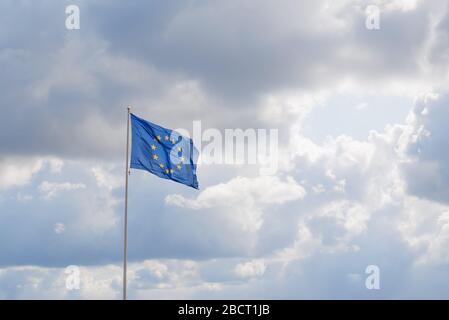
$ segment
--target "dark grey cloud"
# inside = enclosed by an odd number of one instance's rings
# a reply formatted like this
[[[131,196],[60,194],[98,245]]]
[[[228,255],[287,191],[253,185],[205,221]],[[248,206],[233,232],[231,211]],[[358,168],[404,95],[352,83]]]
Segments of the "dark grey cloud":
[[[320,1],[260,1],[256,4],[251,1],[212,2],[208,1],[186,1],[174,6],[156,6],[151,2],[139,7],[134,2],[123,10],[115,10],[120,6],[115,2],[108,15],[98,14],[96,31],[109,41],[115,50],[150,62],[165,70],[183,73],[194,79],[200,79],[204,86],[216,94],[231,99],[242,99],[281,88],[309,88],[313,86],[326,86],[350,76],[376,82],[387,77],[406,77],[419,71],[419,54],[429,36],[432,6],[420,1],[416,10],[385,10],[381,12],[382,23],[380,31],[368,31],[365,27],[365,7],[371,3],[367,1],[346,2],[326,8],[325,3]],[[115,21],[125,20],[130,16],[134,17],[127,29]],[[158,12],[158,18],[152,20],[154,12]],[[138,29],[142,34],[129,32]]]
[[[432,3],[419,2],[415,11],[388,10],[382,15],[381,30],[372,32],[364,29],[364,2],[335,4],[326,9],[321,1],[259,1],[256,6],[252,1],[236,2],[185,1],[175,2],[145,1],[47,1],[38,2],[22,1],[4,1],[1,5],[0,62],[2,70],[0,95],[2,109],[9,115],[0,119],[0,152],[5,155],[16,154],[55,154],[63,156],[117,158],[121,153],[124,125],[124,107],[134,103],[136,112],[173,127],[189,125],[188,119],[201,119],[217,127],[239,124],[243,127],[266,126],[258,117],[260,96],[285,89],[303,90],[333,87],[347,77],[376,86],[387,80],[421,76],[419,56],[430,34]],[[79,4],[81,11],[81,30],[69,31],[64,28],[66,4]],[[181,97],[189,94],[196,97],[187,100]]]

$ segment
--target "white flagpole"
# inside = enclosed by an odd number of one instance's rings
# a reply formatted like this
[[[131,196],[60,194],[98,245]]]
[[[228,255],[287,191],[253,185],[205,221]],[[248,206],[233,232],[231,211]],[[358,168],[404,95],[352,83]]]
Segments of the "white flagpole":
[[[125,184],[125,200],[124,223],[124,250],[123,273],[123,300],[127,300],[127,231],[128,209],[128,178],[130,173],[129,162],[129,146],[130,124],[130,115],[131,107],[127,107],[127,130],[126,153],[126,172],[125,177],[126,175]]]

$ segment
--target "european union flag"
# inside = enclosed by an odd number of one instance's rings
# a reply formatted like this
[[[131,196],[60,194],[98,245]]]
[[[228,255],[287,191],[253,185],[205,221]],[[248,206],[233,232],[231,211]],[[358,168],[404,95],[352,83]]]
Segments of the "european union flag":
[[[198,189],[198,183],[196,173],[196,164],[198,157],[198,152],[190,138],[183,137],[175,131],[164,128],[131,114],[132,135],[131,168],[146,170],[162,178],[172,180],[192,187]]]

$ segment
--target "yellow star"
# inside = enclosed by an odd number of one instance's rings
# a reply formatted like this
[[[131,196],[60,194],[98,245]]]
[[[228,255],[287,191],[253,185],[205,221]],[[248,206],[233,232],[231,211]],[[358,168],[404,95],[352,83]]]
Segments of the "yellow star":
[[[167,168],[165,172],[166,172],[167,175],[169,172],[169,170]]]
[[[182,166],[178,164],[177,167],[178,170],[181,170]]]
[[[180,158],[183,163],[185,159],[183,155],[181,158]]]
[[[158,165],[161,167],[159,168],[164,168],[164,165],[162,164]]]
[[[178,147],[178,151],[181,152],[182,152],[182,147]]]
[[[153,143],[151,146],[152,151],[153,150],[157,149],[156,148],[156,147]]]
[[[175,141],[177,140],[173,139],[171,140],[172,144],[175,144],[177,142]]]
[[[153,159],[156,160],[158,160],[158,156],[155,154],[154,156],[153,154]]]
[[[165,140],[169,140],[169,138],[166,134],[165,139]]]
[[[173,173],[175,171],[172,169],[170,169],[170,173]]]
[[[161,136],[159,135],[155,138],[160,141],[161,140]]]

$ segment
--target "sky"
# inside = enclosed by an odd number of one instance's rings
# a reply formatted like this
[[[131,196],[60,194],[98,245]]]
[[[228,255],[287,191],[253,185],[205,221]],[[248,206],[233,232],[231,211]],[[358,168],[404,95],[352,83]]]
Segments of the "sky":
[[[117,299],[121,298],[126,127],[126,106],[132,106],[132,113],[165,127],[192,129],[194,119],[201,121],[203,129],[278,129],[278,169],[273,175],[260,174],[259,165],[199,164],[198,169],[199,191],[137,170],[131,172],[129,189],[128,294],[130,299],[449,299],[449,269],[449,128],[449,5],[445,0],[309,0],[240,0],[130,1],[108,0],[1,0],[0,11],[0,299]],[[80,29],[66,29],[66,6],[79,6]],[[379,271],[380,288],[368,289],[366,268],[375,265]],[[372,5],[379,10],[379,28],[367,28],[367,7]],[[71,266],[78,267],[79,287],[67,286]]]

